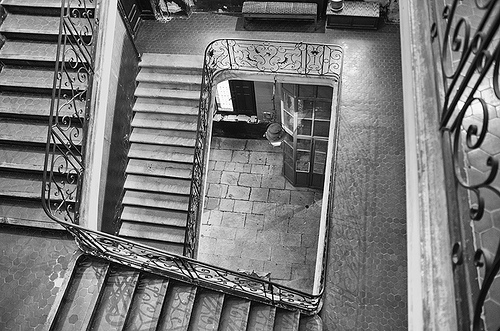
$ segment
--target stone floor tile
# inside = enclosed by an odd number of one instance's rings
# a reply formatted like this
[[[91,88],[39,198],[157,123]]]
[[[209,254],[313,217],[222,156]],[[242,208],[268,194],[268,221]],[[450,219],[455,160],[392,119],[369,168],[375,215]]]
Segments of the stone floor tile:
[[[234,150],[232,153],[232,157],[231,161],[234,162],[239,163],[243,163],[247,164],[249,161],[250,152],[245,150]]]
[[[231,161],[232,156],[232,152],[231,150],[227,150],[215,149],[217,150],[212,150],[210,153],[210,159],[214,160],[223,161]]]
[[[253,204],[252,213],[255,214],[262,214],[268,216],[275,216],[276,214],[276,208],[277,204],[272,202],[254,202]]]
[[[213,170],[218,170],[220,171],[225,170],[225,166],[226,162],[222,161],[216,161],[214,166]]]
[[[310,205],[314,203],[314,199],[315,195],[314,192],[292,191],[290,191],[290,203],[296,205]]]
[[[221,199],[220,200],[219,210],[224,211],[233,211],[234,207],[234,200],[225,198]]]
[[[282,204],[289,204],[290,202],[290,191],[286,190],[275,189],[271,189],[270,188],[268,201],[270,202],[274,202]]]
[[[279,280],[290,280],[292,275],[291,265],[289,264],[280,263],[275,261],[266,261],[264,265],[264,270],[268,270],[272,273],[271,274],[270,276],[272,281]]]
[[[285,187],[286,179],[282,176],[277,174],[275,175],[268,175],[262,176],[261,188],[265,188],[284,189]]]
[[[218,209],[220,205],[220,198],[206,198],[205,203],[205,209],[211,210]]]
[[[245,215],[244,213],[234,212],[223,212],[222,214],[222,218],[221,225],[224,226],[241,229],[242,228],[244,228],[245,222]]]
[[[261,185],[262,175],[258,173],[252,173],[246,174],[248,173],[241,173],[240,176],[238,180],[238,185],[250,187],[255,188],[260,188]]]
[[[233,185],[237,185],[238,179],[240,174],[238,172],[228,171],[224,171],[222,174],[221,178],[220,183],[224,184]]]
[[[238,186],[234,186],[230,185],[228,189],[226,196],[227,199],[243,200],[247,200],[247,202],[250,197],[250,195],[251,189],[248,187]]]
[[[251,173],[265,175],[265,174],[269,174],[269,166],[260,164],[252,164],[251,167]]]
[[[269,193],[269,189],[267,188],[251,188],[250,201],[259,202],[264,202],[268,200]]]
[[[224,212],[219,210],[213,210],[210,212],[209,219],[209,224],[212,225],[221,225],[222,221],[222,217]]]
[[[208,185],[208,189],[206,195],[207,196],[211,198],[218,198],[225,197],[227,193],[228,189],[229,186],[224,184],[217,184],[209,183]]]
[[[302,246],[308,247],[304,245],[303,244],[303,237],[306,235],[299,233],[291,233],[281,232],[280,235],[280,240],[282,245],[285,246],[293,246],[297,247]],[[317,240],[317,235],[316,237],[316,242]]]
[[[246,214],[245,227],[245,228],[254,229],[264,229],[265,217],[264,215],[252,214]]]
[[[273,146],[266,140],[257,140],[253,139],[251,140],[247,140],[246,147],[247,150],[256,151],[267,152],[271,152],[273,151],[277,148]]]
[[[219,184],[221,179],[222,173],[222,171],[212,170],[213,171],[209,171],[207,175],[207,183],[210,183]]]
[[[251,213],[253,205],[253,202],[251,201],[237,200],[234,202],[234,206],[233,208],[235,212],[239,212],[247,214]]]
[[[256,151],[258,152],[253,152],[249,157],[249,163],[254,164],[256,164],[265,165],[268,153],[266,152],[260,152]]]

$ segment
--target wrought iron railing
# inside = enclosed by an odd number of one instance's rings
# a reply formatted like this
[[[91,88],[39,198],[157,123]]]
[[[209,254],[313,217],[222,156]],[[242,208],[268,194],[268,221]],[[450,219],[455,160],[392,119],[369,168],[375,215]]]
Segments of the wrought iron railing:
[[[434,6],[435,16],[442,16],[434,21],[431,33],[434,45],[438,45],[441,70],[443,74],[444,92],[440,127],[445,137],[449,139],[451,145],[455,179],[459,185],[467,190],[470,204],[469,214],[456,221],[468,222],[472,219],[476,225],[499,220],[500,196],[500,179],[498,175],[500,144],[500,115],[497,111],[500,98],[499,72],[500,66],[500,43],[498,38],[500,23],[500,2],[492,0],[471,2],[464,4],[458,0],[453,0],[443,6]],[[477,249],[473,261],[478,269],[480,284],[480,290],[475,299],[472,320],[472,330],[478,330],[482,328],[483,311],[487,300],[500,300],[498,294],[491,291],[493,283],[500,269],[500,235],[495,235],[494,228],[488,236],[497,244],[492,245],[480,238],[476,238]],[[463,239],[453,244],[453,265],[458,266],[464,263],[462,247],[464,243]],[[469,298],[461,298],[458,300],[468,302]],[[470,168],[481,169],[476,171]]]
[[[268,73],[285,75],[316,76],[327,77],[339,82],[342,64],[343,52],[341,46],[333,45],[272,41],[225,39],[212,41],[205,50],[197,132],[192,173],[192,177],[185,242],[184,255],[191,257],[195,256],[203,202],[203,188],[205,164],[207,160],[208,129],[211,120],[209,116],[212,105],[212,93],[216,76],[224,71],[233,70]]]
[[[63,0],[62,3],[53,88],[46,147],[44,174],[42,189],[42,201],[45,210],[50,217],[76,223],[78,222],[78,211],[80,182],[84,167],[82,157],[84,153],[86,126],[88,115],[90,91],[94,69],[94,33],[97,23],[94,0],[83,0],[79,1]]]
[[[68,222],[59,221],[75,238],[78,245],[83,252],[97,257],[159,275],[220,291],[233,294],[237,296],[287,309],[298,310],[306,314],[313,314],[318,312],[320,308],[320,297],[311,295],[265,280],[217,267],[179,255],[173,254],[101,232],[93,231]]]

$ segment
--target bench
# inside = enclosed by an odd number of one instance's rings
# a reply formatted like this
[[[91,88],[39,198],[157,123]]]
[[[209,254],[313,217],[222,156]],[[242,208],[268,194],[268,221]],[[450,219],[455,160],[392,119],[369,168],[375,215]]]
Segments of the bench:
[[[242,9],[242,13],[244,20],[244,27],[245,29],[247,20],[256,19],[287,19],[314,20],[315,28],[317,27],[317,3],[287,2],[276,2],[254,1],[244,1]]]
[[[368,29],[376,29],[378,28],[380,13],[380,4],[377,2],[351,1],[344,1],[343,9],[339,11],[335,10],[329,5],[326,12],[327,22],[327,28],[345,28]]]

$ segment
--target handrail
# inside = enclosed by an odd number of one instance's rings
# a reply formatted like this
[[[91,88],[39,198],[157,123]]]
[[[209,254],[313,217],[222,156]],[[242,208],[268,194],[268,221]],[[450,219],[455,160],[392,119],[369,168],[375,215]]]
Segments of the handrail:
[[[318,313],[320,307],[320,296],[312,296],[306,293],[283,286],[269,281],[211,265],[180,255],[167,252],[106,233],[90,230],[75,224],[58,220],[58,223],[73,235],[80,249],[87,254],[163,276],[220,291],[233,294],[233,295],[287,309],[298,310],[307,315]]]
[[[485,215],[500,208],[500,187],[498,186],[499,158],[488,146],[498,145],[493,136],[494,131],[498,137],[499,124],[494,124],[490,117],[490,111],[500,100],[499,74],[500,64],[500,43],[497,37],[500,30],[500,1],[476,1],[472,4],[476,22],[461,14],[459,10],[460,0],[452,0],[450,5],[445,3],[435,7],[436,16],[431,29],[432,42],[436,46],[443,84],[443,95],[440,126],[441,132],[451,147],[450,166],[456,186],[465,189],[468,195],[468,214],[454,222],[465,221],[468,228],[470,220],[477,222],[490,217]],[[493,253],[489,251],[484,242],[476,241],[478,247],[470,264],[478,268],[476,276],[480,279],[480,290],[476,298],[469,293],[467,298],[462,298],[456,301],[475,301],[471,328],[476,331],[482,329],[484,307],[494,281],[500,270],[500,237],[498,235],[496,247],[488,247],[497,250]],[[454,241],[451,251],[453,267],[457,268],[467,262],[464,244],[467,239],[463,239]],[[475,165],[481,167],[482,176],[472,176],[468,169],[468,154],[475,152]],[[482,268],[484,273],[478,271]]]
[[[341,73],[343,54],[342,48],[337,45],[315,44],[311,43],[233,39],[218,39],[211,42],[205,49],[203,67],[196,140],[195,145],[190,193],[184,251],[185,256],[194,257],[197,250],[198,235],[203,206],[203,191],[204,175],[207,150],[208,129],[211,120],[209,116],[212,104],[212,92],[215,77],[223,71],[232,70],[290,75],[329,77],[339,83]]]
[[[85,168],[82,159],[84,153],[87,124],[90,91],[94,70],[94,38],[97,21],[94,17],[95,13],[95,7],[94,0],[81,0],[76,8],[70,6],[71,0],[62,0],[58,41],[47,137],[42,189],[42,205],[48,216],[55,220],[61,220],[78,223],[78,207],[80,196],[81,176]]]

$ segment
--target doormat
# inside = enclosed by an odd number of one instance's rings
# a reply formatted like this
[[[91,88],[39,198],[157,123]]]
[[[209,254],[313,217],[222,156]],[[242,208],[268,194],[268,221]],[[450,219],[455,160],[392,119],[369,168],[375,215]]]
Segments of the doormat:
[[[236,31],[258,31],[281,32],[309,33],[324,33],[326,24],[325,19],[318,20],[316,27],[314,22],[308,21],[296,21],[274,20],[269,20],[255,19],[247,22],[244,29],[244,17],[238,17],[236,24]]]

